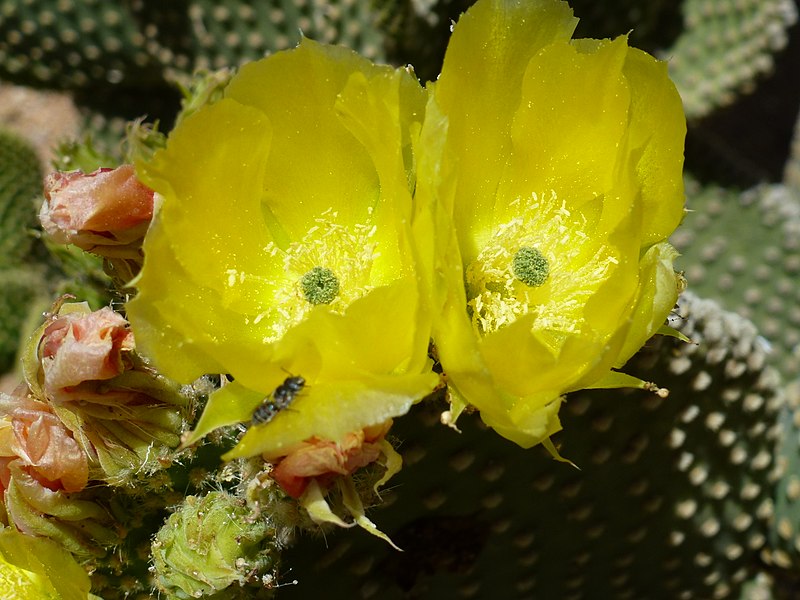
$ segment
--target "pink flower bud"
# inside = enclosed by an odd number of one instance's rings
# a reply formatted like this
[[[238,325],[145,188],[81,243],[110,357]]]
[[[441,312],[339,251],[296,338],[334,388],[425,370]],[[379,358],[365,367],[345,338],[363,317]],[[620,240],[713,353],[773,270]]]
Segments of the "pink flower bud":
[[[179,385],[161,376],[136,352],[134,337],[123,317],[107,307],[93,312],[86,303],[65,304],[61,301],[53,309],[53,314],[32,339],[23,358],[25,377],[33,397],[51,407],[52,411],[64,424],[88,456],[91,478],[115,485],[129,484],[134,477],[145,477],[169,464],[172,449],[179,444],[181,431],[193,408],[193,395],[183,394]]]
[[[94,312],[68,312],[59,316],[45,328],[41,343],[44,390],[48,397],[56,401],[68,400],[71,388],[87,381],[107,380],[121,374],[126,368],[126,355],[134,349],[134,340],[126,319],[106,307]]]
[[[137,180],[133,165],[124,165],[114,169],[102,168],[88,175],[80,171],[68,172],[56,172],[49,175],[45,182],[45,199],[39,215],[43,228],[56,242],[76,245],[84,250],[105,256],[120,258],[132,257],[137,254],[143,237],[153,214],[154,192]]]
[[[27,395],[27,387],[21,386],[11,395],[0,393],[0,439],[0,491],[7,490],[11,479],[12,466],[22,469],[47,489],[74,492],[82,490],[88,483],[88,457],[59,418],[51,412],[47,404],[35,400]]]
[[[379,443],[388,431],[391,425],[391,420],[385,424],[349,434],[339,443],[313,438],[305,442],[280,461],[270,475],[276,480],[286,493],[295,498],[300,497],[312,479],[316,479],[323,487],[329,485],[334,478],[351,474],[356,470],[375,461],[382,453]]]

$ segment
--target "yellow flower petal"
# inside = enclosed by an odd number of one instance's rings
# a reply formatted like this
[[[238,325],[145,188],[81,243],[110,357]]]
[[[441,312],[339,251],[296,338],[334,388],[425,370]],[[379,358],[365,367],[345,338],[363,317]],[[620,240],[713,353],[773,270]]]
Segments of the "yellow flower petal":
[[[265,161],[269,147],[268,124],[258,112],[229,100],[224,100],[188,117],[172,135],[165,151],[157,153],[152,163],[140,166],[141,177],[163,197],[163,203],[144,241],[145,265],[136,283],[139,293],[128,305],[128,313],[139,345],[165,374],[186,383],[207,372],[226,372],[223,365],[229,360],[253,361],[257,356],[266,357],[260,339],[267,331],[250,317],[265,309],[271,273],[266,269],[267,261],[252,260],[263,255],[269,235],[261,217],[260,201]]]
[[[631,48],[628,52],[623,71],[632,91],[630,111],[630,150],[641,153],[636,168],[636,175],[641,187],[641,201],[643,208],[643,246],[648,246],[668,238],[684,216],[683,151],[686,126],[681,99],[673,83],[669,80],[666,62],[658,61],[644,52]]]
[[[449,120],[448,147],[457,149],[459,164],[459,193],[465,198],[455,218],[472,221],[491,215],[495,190],[505,168],[506,158],[511,150],[511,141],[508,134],[521,97],[520,84],[529,60],[541,50],[556,40],[568,40],[577,24],[567,3],[538,0],[494,0],[477,3],[459,19],[448,46],[441,74],[434,86],[437,101]]]
[[[679,253],[669,244],[664,242],[651,247],[642,257],[639,265],[640,269],[636,303],[630,318],[631,326],[614,367],[620,367],[643,346],[646,341],[661,327],[674,307],[680,291],[680,284],[673,267],[673,262]]]
[[[0,529],[0,587],[3,591],[3,598],[9,600],[86,600],[94,597],[89,593],[90,585],[89,577],[70,554],[49,540],[25,535],[12,528]]]
[[[353,76],[378,80],[383,87],[386,80],[396,77],[394,69],[378,67],[351,51],[341,47],[326,46],[304,39],[298,48],[244,66],[226,89],[226,97],[256,108],[269,119],[274,134],[267,168],[263,204],[268,206],[276,228],[285,233],[285,240],[276,239],[277,244],[302,237],[308,229],[308,214],[320,214],[334,206],[342,222],[361,223],[367,219],[369,207],[377,204],[379,183],[374,156],[338,117],[343,102],[336,101]],[[384,151],[391,154],[399,150],[390,139]],[[420,89],[418,99],[413,101],[424,102]]]
[[[495,223],[507,220],[510,207],[508,198],[556,190],[568,210],[575,211],[587,204],[602,203],[602,209],[594,207],[601,222],[597,227],[607,230],[614,226],[614,218],[632,203],[631,190],[620,189],[620,171],[627,165],[619,163],[627,158],[618,151],[626,133],[630,92],[622,71],[628,49],[625,38],[618,38],[612,42],[604,41],[590,54],[579,52],[575,46],[561,41],[552,44],[541,51],[529,62],[521,84],[521,98],[511,131],[512,151],[493,216]],[[611,211],[607,205],[611,202],[620,202],[620,211]]]
[[[399,377],[393,376],[373,377],[363,376],[358,380],[350,380],[314,383],[301,393],[268,424],[252,427],[233,450],[226,454],[225,459],[258,455],[268,460],[276,459],[289,453],[302,441],[315,437],[327,440],[340,440],[349,433],[383,423],[392,417],[406,413],[414,401],[429,393],[438,379],[432,372],[413,376]]]

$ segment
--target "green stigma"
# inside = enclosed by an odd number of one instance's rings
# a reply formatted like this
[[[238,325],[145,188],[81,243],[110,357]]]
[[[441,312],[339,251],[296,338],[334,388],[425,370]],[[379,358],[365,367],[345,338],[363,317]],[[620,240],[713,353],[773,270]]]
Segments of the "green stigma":
[[[514,276],[523,283],[530,287],[537,287],[543,285],[547,278],[549,273],[549,265],[547,259],[538,249],[530,247],[522,247],[516,253],[513,259],[512,267]]]
[[[335,274],[328,268],[316,266],[302,276],[300,280],[300,285],[304,296],[307,301],[313,305],[326,304],[330,303],[335,299],[339,292],[339,281]]]

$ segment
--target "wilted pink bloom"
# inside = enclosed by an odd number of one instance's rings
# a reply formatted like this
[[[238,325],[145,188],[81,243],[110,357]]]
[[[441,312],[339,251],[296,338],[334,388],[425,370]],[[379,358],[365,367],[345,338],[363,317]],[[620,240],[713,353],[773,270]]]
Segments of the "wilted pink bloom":
[[[8,487],[14,470],[19,469],[25,472],[47,489],[74,492],[82,490],[88,483],[88,457],[59,418],[51,412],[47,404],[37,401],[27,395],[27,387],[19,387],[11,396],[0,392],[0,472],[0,492],[4,492]]]
[[[124,165],[114,169],[102,168],[88,175],[80,171],[51,173],[45,181],[45,199],[39,215],[43,228],[55,241],[65,244],[73,244],[85,250],[105,256],[120,258],[133,257],[138,254],[141,241],[152,217],[154,201],[154,192],[137,180],[133,165]]]
[[[349,434],[339,443],[312,438],[281,460],[270,474],[276,480],[286,493],[295,498],[300,497],[312,479],[316,479],[324,488],[336,477],[351,474],[356,470],[375,461],[382,453],[379,443],[391,427],[390,422]]]
[[[71,388],[87,381],[107,380],[121,374],[127,367],[128,355],[135,347],[132,333],[123,317],[109,308],[105,307],[95,312],[69,312],[60,315],[46,327],[41,341],[42,363],[45,393],[51,400],[60,401],[70,399]]]

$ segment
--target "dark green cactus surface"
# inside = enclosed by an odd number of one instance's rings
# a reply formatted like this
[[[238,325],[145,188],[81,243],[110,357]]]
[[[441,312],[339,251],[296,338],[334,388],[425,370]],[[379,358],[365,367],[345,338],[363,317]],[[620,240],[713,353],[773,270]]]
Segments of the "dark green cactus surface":
[[[37,224],[37,199],[41,191],[42,174],[38,157],[28,143],[11,133],[0,130],[0,373],[12,368],[20,338],[24,335],[23,327],[30,313],[32,302],[38,297],[43,286],[42,269],[22,266],[31,251],[34,241],[33,231]]]
[[[0,268],[5,268],[16,264],[27,256],[33,243],[33,231],[38,225],[37,213],[38,207],[38,198],[41,193],[42,171],[39,160],[34,150],[26,141],[11,133],[0,130]]]
[[[787,29],[797,21],[797,8],[792,0],[686,0],[681,3],[684,20],[684,30],[674,45],[661,54],[670,61],[670,72],[682,96],[687,116],[691,118],[703,117],[715,108],[729,104],[735,99],[738,93],[752,91],[757,78],[771,71],[773,67],[773,54],[787,45]]]
[[[27,333],[27,327],[32,305],[40,298],[42,290],[45,286],[42,269],[28,268],[6,268],[0,269],[0,372],[11,370],[15,365],[15,359],[21,340]]]
[[[131,85],[156,80],[160,75],[160,66],[145,48],[145,38],[137,21],[131,11],[129,2],[90,0],[54,0],[50,1],[4,0],[0,5],[0,78],[26,84],[62,88],[82,88],[98,84]]]
[[[322,42],[337,43],[356,49],[365,56],[377,61],[383,57],[383,36],[377,26],[380,13],[369,0],[344,0],[336,2],[273,0],[257,2],[242,2],[238,0],[186,0],[165,5],[159,3],[145,3],[140,11],[149,50],[164,66],[182,73],[188,73],[197,68],[216,69],[238,65],[247,60],[257,59],[271,52],[295,46],[303,35]]]
[[[736,311],[756,323],[760,332],[773,348],[772,354],[787,380],[800,375],[800,244],[800,192],[784,185],[763,185],[742,193],[713,186],[702,188],[694,181],[689,181],[687,187],[689,213],[672,240],[682,255],[677,266],[684,269],[690,288],[703,297],[718,299],[723,308]]]
[[[786,589],[785,596],[791,598],[790,590],[800,591],[800,389],[794,386],[790,388],[788,405],[780,412],[779,421],[782,432],[781,442],[778,447],[777,455],[780,467],[784,475],[778,482],[775,498],[775,514],[768,538],[770,543],[763,553],[763,561],[786,575],[781,582]]]

